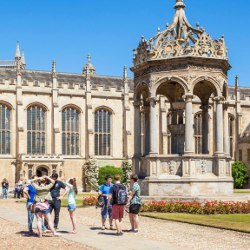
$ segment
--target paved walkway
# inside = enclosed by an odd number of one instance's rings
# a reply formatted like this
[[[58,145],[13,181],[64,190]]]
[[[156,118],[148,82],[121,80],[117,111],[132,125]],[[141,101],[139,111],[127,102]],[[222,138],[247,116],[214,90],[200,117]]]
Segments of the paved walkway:
[[[142,249],[158,249],[177,250],[184,249],[201,250],[205,249],[228,250],[245,250],[250,249],[250,235],[231,231],[211,228],[174,222],[163,221],[142,217],[140,219],[140,230],[139,234],[126,233],[121,237],[115,236],[115,231],[106,230],[104,231],[100,230],[100,211],[92,207],[87,208],[81,208],[77,209],[76,214],[78,234],[74,235],[68,233],[72,228],[67,210],[63,208],[60,215],[60,229],[62,230],[63,238],[79,243],[83,244],[82,250],[86,245],[98,249],[118,250],[129,249],[139,250]],[[16,222],[27,227],[27,217],[24,203],[17,203],[12,199],[7,201],[0,200],[0,218],[13,222]],[[127,215],[124,221],[124,229],[129,229],[129,221]],[[54,242],[56,238],[49,238]],[[34,222],[34,227],[37,225]],[[68,250],[72,249],[69,246]]]
[[[68,217],[61,219],[60,228],[63,228],[62,235],[63,238],[80,243],[99,249],[107,249],[111,250],[115,249],[124,250],[134,249],[139,250],[155,249],[156,250],[166,249],[171,250],[179,250],[184,249],[176,246],[176,245],[147,239],[139,238],[141,237],[131,239],[130,235],[126,234],[121,237],[117,237],[115,231],[100,231],[98,227],[90,228],[88,226],[78,225],[78,234],[74,235],[67,233],[72,230],[72,226],[70,220],[69,222]],[[0,207],[0,218],[13,222],[16,222],[22,225],[27,226],[27,215],[25,210],[21,210],[17,211]]]

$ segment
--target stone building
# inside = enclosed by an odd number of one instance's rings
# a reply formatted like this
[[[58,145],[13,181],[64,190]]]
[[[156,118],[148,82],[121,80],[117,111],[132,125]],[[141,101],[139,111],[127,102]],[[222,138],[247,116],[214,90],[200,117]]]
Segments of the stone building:
[[[67,178],[71,176],[77,177],[78,185],[82,186],[82,166],[86,160],[95,158],[100,166],[107,165],[112,165],[120,167],[123,160],[133,157],[133,140],[132,136],[133,126],[133,80],[127,78],[127,69],[124,67],[124,77],[117,77],[97,76],[89,55],[87,63],[84,67],[82,74],[57,73],[55,60],[53,63],[51,72],[30,70],[26,70],[24,54],[20,55],[19,43],[17,44],[15,60],[11,61],[1,61],[0,72],[0,118],[1,122],[0,129],[0,178],[7,178],[13,184],[16,180],[29,178],[34,174],[43,175],[58,172],[61,178]]]
[[[122,77],[97,76],[89,56],[81,74],[60,73],[56,71],[56,64],[54,60],[51,72],[26,69],[25,57],[20,52],[18,43],[14,61],[0,61],[0,179],[6,177],[13,184],[16,180],[29,178],[34,174],[50,174],[57,171],[63,179],[75,175],[82,186],[82,166],[86,160],[95,158],[100,166],[113,165],[120,167],[123,160],[132,159],[135,172],[139,174],[145,195],[166,195],[231,194],[232,190],[231,164],[236,158],[250,164],[250,88],[240,88],[238,77],[233,88],[228,85],[227,73],[230,68],[224,37],[215,40],[198,25],[194,29],[188,21],[184,10],[185,6],[182,0],[176,0],[175,8],[176,12],[172,23],[162,31],[158,30],[156,35],[148,41],[143,37],[134,53],[134,64],[131,69],[134,73],[134,79],[128,79],[126,66]]]
[[[195,196],[200,195],[228,195],[233,193],[233,183],[231,175],[231,164],[234,159],[243,159],[243,151],[247,144],[242,144],[249,139],[244,131],[249,121],[248,116],[243,116],[243,112],[249,112],[249,105],[241,99],[248,93],[239,87],[237,78],[235,89],[229,88],[227,74],[231,67],[228,61],[227,50],[223,36],[215,41],[198,23],[195,28],[189,23],[185,14],[185,5],[182,0],[176,0],[175,8],[176,12],[172,22],[164,31],[158,30],[156,35],[147,41],[143,36],[138,47],[134,51],[134,65],[131,69],[134,73],[134,105],[135,123],[141,126],[135,126],[134,137],[139,143],[135,145],[135,154],[133,160],[134,168],[142,180],[143,193],[150,196],[183,195]],[[248,152],[250,161],[250,149]]]

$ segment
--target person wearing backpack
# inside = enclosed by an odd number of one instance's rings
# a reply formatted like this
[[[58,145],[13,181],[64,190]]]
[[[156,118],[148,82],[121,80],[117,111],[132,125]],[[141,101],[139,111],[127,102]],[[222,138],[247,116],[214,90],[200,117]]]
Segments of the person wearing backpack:
[[[141,200],[140,196],[141,190],[139,185],[137,181],[138,181],[138,177],[136,174],[132,174],[130,178],[131,186],[131,190],[129,193],[129,202],[130,206],[129,207],[129,215],[131,226],[131,230],[128,231],[131,232],[138,233],[139,216],[138,216],[141,205]]]
[[[121,184],[121,177],[118,173],[114,178],[115,182],[115,186],[114,184],[112,188],[111,186],[110,193],[108,199],[108,205],[107,203],[108,207],[112,199],[112,217],[115,222],[115,224],[117,232],[117,236],[119,236],[123,235],[122,230],[122,220],[124,216],[124,208],[127,203],[128,199],[127,191],[125,186]]]
[[[99,191],[99,196],[103,197],[104,198],[104,202],[103,202],[101,210],[102,224],[102,230],[108,229],[105,227],[105,223],[108,216],[109,217],[110,229],[111,230],[113,230],[112,220],[113,222],[112,215],[112,206],[109,202],[109,207],[108,204],[108,196],[110,192],[110,190],[113,185],[112,183],[112,179],[110,175],[107,175],[105,178],[105,182],[104,184],[100,186]]]

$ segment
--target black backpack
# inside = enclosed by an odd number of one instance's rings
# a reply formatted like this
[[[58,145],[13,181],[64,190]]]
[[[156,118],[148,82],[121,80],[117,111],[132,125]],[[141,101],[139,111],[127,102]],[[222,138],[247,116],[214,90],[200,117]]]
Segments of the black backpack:
[[[96,202],[96,208],[99,207],[103,207],[105,203],[105,198],[101,195],[99,195]]]
[[[121,184],[117,184],[116,187],[117,187],[114,193],[115,196],[113,200],[114,200],[114,204],[121,205],[126,205],[128,201],[128,195],[126,189],[126,187],[125,186]]]

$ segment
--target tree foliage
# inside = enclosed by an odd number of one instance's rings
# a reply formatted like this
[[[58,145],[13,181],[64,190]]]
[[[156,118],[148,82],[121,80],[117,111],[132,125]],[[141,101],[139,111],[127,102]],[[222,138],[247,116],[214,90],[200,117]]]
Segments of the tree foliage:
[[[238,161],[239,162],[235,162],[232,166],[232,173],[234,181],[234,187],[237,188],[242,189],[245,184],[246,184],[248,180],[247,169],[246,165],[242,162]]]
[[[117,168],[113,166],[104,166],[99,169],[99,179],[98,181],[99,185],[103,185],[101,184],[105,183],[105,176],[110,175],[112,178],[114,182],[114,177],[117,173],[118,174],[121,176],[121,181],[123,184],[123,172],[122,168]]]

